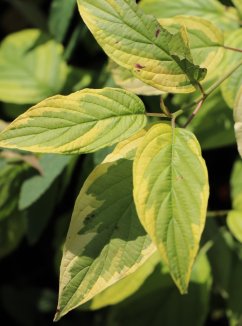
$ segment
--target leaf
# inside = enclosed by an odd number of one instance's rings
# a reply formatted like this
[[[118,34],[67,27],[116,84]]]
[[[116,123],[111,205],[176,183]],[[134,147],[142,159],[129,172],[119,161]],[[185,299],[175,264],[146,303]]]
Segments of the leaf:
[[[163,93],[159,90],[151,86],[146,84],[137,78],[135,78],[131,72],[131,71],[116,64],[115,62],[111,61],[109,65],[113,77],[116,84],[122,88],[132,92],[139,95],[144,95],[148,96],[155,95],[159,95]]]
[[[118,325],[122,325],[131,326],[135,325],[144,326],[150,325],[155,326],[163,325],[165,326],[172,325],[189,326],[187,325],[200,326],[204,326],[209,309],[210,296],[212,281],[209,263],[205,255],[200,253],[194,266],[191,279],[189,294],[182,296],[178,293],[170,278],[168,272],[163,269],[158,265],[153,273],[136,293],[118,305],[111,307],[107,326]]]
[[[27,23],[30,23],[30,25],[40,29],[45,30],[47,29],[46,18],[44,14],[39,7],[35,3],[28,1],[28,2],[21,0],[8,0],[9,3],[18,10],[25,19]]]
[[[195,65],[190,53],[186,29],[182,26],[177,34],[172,34],[162,27],[154,17],[146,15],[141,11],[133,0],[122,0],[118,1],[110,0],[78,0],[78,5],[80,13],[85,23],[108,56],[119,65],[131,71],[133,75],[142,81],[164,92],[176,92],[185,93],[194,91],[194,86],[200,80],[204,79],[206,73],[206,69]]]
[[[130,149],[118,160],[112,161],[112,155],[102,164],[96,167],[86,181],[77,199],[65,245],[61,266],[60,279],[59,302],[55,320],[57,320],[69,311],[91,299],[96,295],[123,278],[134,272],[155,252],[155,248],[150,239],[144,231],[138,220],[132,196],[132,162],[130,156],[136,146],[136,138],[132,145],[123,146],[125,150]]]
[[[122,301],[130,296],[136,292],[142,285],[146,279],[153,271],[160,259],[159,255],[156,251],[142,266],[133,273],[122,279],[99,294],[95,296],[91,302],[86,304],[85,308],[87,307],[92,310],[96,310],[109,305],[114,305]]]
[[[208,252],[208,256],[212,271],[212,274],[214,282],[213,286],[220,295],[224,298],[228,298],[228,290],[231,272],[233,268],[233,258],[231,247],[233,244],[233,239],[227,228],[219,227],[217,221],[212,218],[208,218],[206,222],[206,226],[204,234],[207,240],[212,242],[212,245]],[[222,251],[223,255],[220,255]]]
[[[234,262],[229,279],[230,282],[229,287],[229,293],[227,305],[227,314],[229,318],[231,326],[238,326],[241,324],[242,318],[241,294],[242,290],[241,276],[242,270],[242,262],[241,255],[239,258],[235,251],[234,256]]]
[[[242,211],[242,162],[241,160],[237,160],[234,164],[231,176],[230,184],[231,192],[232,205],[233,209],[237,210]]]
[[[65,96],[56,96],[46,99],[30,109],[10,124],[8,128],[0,134],[0,146],[10,148],[16,148],[35,152],[50,153],[88,153],[113,144],[127,138],[144,127],[147,120],[143,103],[138,97],[131,93],[120,89],[105,88],[99,90],[87,89]]]
[[[203,67],[206,67],[207,73],[206,80],[210,77],[211,79],[211,74],[218,73],[217,68],[222,59],[224,54],[224,50],[221,46],[224,42],[223,33],[214,25],[209,21],[200,17],[184,16],[177,16],[167,19],[160,19],[158,20],[161,25],[168,29],[171,33],[175,33],[179,31],[180,26],[184,26],[187,30],[189,41],[189,45],[192,57],[194,58],[194,63]]]
[[[63,171],[64,169],[70,161],[70,156],[62,156],[50,154],[51,155],[43,155],[40,159],[40,164],[43,171],[43,175],[36,175],[29,179],[24,182],[21,189],[19,202],[19,206],[20,210],[25,209],[30,206],[40,198],[48,189],[53,183],[56,179]]]
[[[242,84],[241,86],[237,96],[234,111],[234,116],[235,124],[234,126],[237,144],[239,153],[242,158]],[[241,81],[242,83],[242,78]]]
[[[16,211],[9,216],[10,217],[3,219],[5,220],[0,220],[0,259],[8,255],[13,251],[16,249],[23,237],[25,232],[26,222],[24,213],[16,212]]]
[[[16,209],[18,205],[19,194],[22,182],[23,182],[26,176],[27,167],[22,164],[14,165],[16,164],[9,164],[5,161],[1,159],[2,164],[0,167],[0,221],[8,218]]]
[[[242,209],[241,211],[235,210],[231,210],[233,211],[230,211],[227,217],[227,224],[231,232],[235,237],[238,241],[242,242]]]
[[[55,38],[58,42],[62,42],[64,39],[66,35],[73,14],[75,9],[76,1],[76,0],[54,0],[51,2],[51,6],[49,20],[49,29],[51,33]]]
[[[25,214],[18,211],[18,202],[21,185],[25,178],[27,178],[29,170],[25,164],[11,164],[0,158],[0,259],[6,256],[9,254],[16,248],[23,237],[26,229],[26,225]]]
[[[67,67],[62,58],[63,48],[39,30],[33,29],[21,31],[10,35],[3,40],[0,47],[0,100],[7,102],[20,104],[31,103],[35,103],[47,97],[59,93],[64,84],[67,73]]]
[[[242,65],[240,68],[235,71],[232,75],[223,82],[221,86],[222,94],[229,107],[234,108],[235,102],[236,97],[242,84]],[[227,46],[237,48],[241,48],[242,46],[242,28],[234,31],[229,34],[225,42]],[[222,68],[231,66],[231,63],[235,63],[240,61],[241,59],[241,53],[227,50],[223,61]]]
[[[60,189],[60,183],[57,178],[50,186],[43,194],[43,195],[34,202],[25,210],[26,214],[26,237],[30,245],[36,244],[42,235],[47,226],[49,221],[53,214],[54,210],[57,205],[58,201],[58,197]]]
[[[219,1],[215,0],[195,0],[178,0],[174,1],[160,0],[141,0],[139,5],[147,14],[151,14],[158,18],[168,18],[180,15],[200,16],[212,22],[216,25],[221,29],[225,31],[230,31],[234,29],[239,27],[239,21],[238,17],[234,8],[228,7],[223,6]]]
[[[233,2],[235,6],[238,11],[238,13],[241,19],[242,17],[242,1],[240,0],[232,0],[232,2]]]
[[[183,129],[174,129],[168,124],[162,123],[154,126],[148,131],[137,151],[134,163],[134,198],[138,214],[141,222],[149,235],[157,246],[163,261],[169,268],[172,276],[181,293],[186,293],[193,263],[199,247],[199,243],[205,222],[208,197],[209,192],[207,171],[205,163],[202,158],[199,144],[192,133]]]

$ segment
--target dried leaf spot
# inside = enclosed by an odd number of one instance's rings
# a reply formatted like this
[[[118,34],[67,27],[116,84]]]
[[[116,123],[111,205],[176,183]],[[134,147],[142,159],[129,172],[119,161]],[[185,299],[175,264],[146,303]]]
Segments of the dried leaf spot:
[[[162,29],[158,28],[155,33],[156,38],[158,38],[159,34],[160,35],[161,30]]]
[[[135,64],[136,71],[138,72],[142,69],[146,67],[141,65],[142,64],[136,63],[138,64]]]

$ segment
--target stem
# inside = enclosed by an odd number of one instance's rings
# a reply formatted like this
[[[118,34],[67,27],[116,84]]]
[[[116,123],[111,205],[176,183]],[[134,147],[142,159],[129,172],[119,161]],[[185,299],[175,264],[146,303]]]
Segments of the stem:
[[[228,210],[222,210],[220,211],[208,211],[207,213],[207,217],[226,217],[230,211]]]
[[[172,118],[172,115],[169,110],[166,106],[163,99],[162,94],[160,97],[160,106],[161,110],[167,117]]]
[[[160,113],[150,113],[146,112],[146,115],[152,117],[157,117],[161,118],[164,117],[168,117],[164,114]]]
[[[242,53],[242,49],[235,48],[223,45],[225,46],[223,46],[224,48],[225,49],[233,51]]]
[[[78,40],[84,37],[86,32],[87,32],[87,28],[85,27],[83,27],[78,24],[75,28],[70,38],[65,50],[64,55],[64,59],[67,61],[69,61],[74,51],[77,44],[78,44]]]
[[[183,127],[184,128],[186,128],[190,123],[199,111],[201,108],[206,98],[206,96],[204,96],[197,105],[195,109],[192,113]]]
[[[198,105],[202,99],[203,101],[204,102],[207,97],[217,88],[228,78],[242,65],[242,60],[240,60],[236,65],[231,68],[233,69],[231,69],[223,76],[209,88],[206,90],[203,96],[201,96],[198,98],[193,102],[184,108],[182,109],[187,109],[193,107],[191,106]]]
[[[218,87],[228,78],[242,65],[242,58],[239,62],[220,79],[211,86],[206,92],[206,96],[208,96]]]

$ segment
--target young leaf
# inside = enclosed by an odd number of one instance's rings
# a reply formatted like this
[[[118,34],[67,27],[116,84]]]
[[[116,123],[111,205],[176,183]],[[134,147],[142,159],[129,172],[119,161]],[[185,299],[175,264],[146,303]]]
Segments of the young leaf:
[[[228,31],[232,30],[239,27],[239,21],[238,16],[235,9],[230,7],[226,7],[222,5],[219,1],[215,0],[195,0],[178,0],[174,1],[160,0],[141,0],[139,4],[142,9],[148,14],[151,14],[158,18],[168,18],[180,15],[200,16],[212,22],[216,25],[223,30]]]
[[[55,319],[57,320],[69,311],[91,299],[96,295],[123,278],[136,271],[156,250],[149,237],[143,229],[137,217],[132,194],[132,160],[128,159],[136,146],[136,139],[128,146],[124,146],[125,152],[129,146],[129,149],[119,160],[113,162],[112,153],[105,162],[95,168],[86,181],[77,199],[65,245],[61,266],[59,300],[57,312]],[[122,155],[119,149],[118,154]]]
[[[133,0],[122,0],[118,1],[110,0],[78,0],[78,5],[80,13],[84,21],[106,53],[111,59],[121,66],[131,71],[134,76],[146,83],[162,91],[178,92],[185,93],[194,91],[194,86],[200,80],[204,79],[207,70],[194,64],[189,48],[188,40],[186,30],[183,26],[178,33],[172,34],[162,27],[154,17],[144,14]]]
[[[5,129],[0,135],[0,147],[15,148],[36,152],[49,153],[83,153],[92,152],[104,147],[109,146],[122,140],[127,138],[141,129],[145,126],[147,120],[143,103],[136,95],[120,89],[105,88],[99,90],[87,89],[65,96],[56,96],[46,99],[30,109],[25,113],[20,116]]]
[[[33,29],[29,30],[25,30],[12,34],[4,39],[0,47],[0,100],[12,103],[22,104],[29,103],[35,103],[47,97],[57,93],[63,88],[67,73],[67,67],[62,58],[63,47],[38,30]]]
[[[50,15],[49,20],[49,27],[50,31],[55,37],[55,38],[58,42],[62,42],[64,39],[68,29],[72,16],[73,15],[76,3],[76,0],[53,0],[51,3]]]
[[[242,85],[242,64],[241,67],[235,71],[232,75],[223,82],[221,86],[222,94],[224,98],[228,105],[232,108],[234,108],[235,102],[236,97],[240,88]],[[230,33],[226,40],[226,44],[230,47],[238,48],[242,48],[242,28],[234,31]],[[222,69],[224,69],[224,67],[228,67],[233,63],[239,62],[241,59],[241,53],[228,50],[225,55],[223,62]]]
[[[173,279],[182,293],[186,293],[192,268],[199,246],[200,237],[204,227],[205,221],[208,197],[209,192],[208,187],[208,179],[206,166],[204,160],[202,159],[200,147],[194,135],[189,131],[182,129],[174,129],[168,124],[162,123],[154,126],[148,131],[137,151],[134,163],[134,197],[137,210],[140,220],[146,230],[156,244],[162,257],[163,261],[169,268]]]
[[[234,125],[236,137],[238,149],[240,155],[242,158],[242,85],[238,93],[235,105],[234,111],[234,115],[235,125]],[[242,83],[242,80],[241,81]]]

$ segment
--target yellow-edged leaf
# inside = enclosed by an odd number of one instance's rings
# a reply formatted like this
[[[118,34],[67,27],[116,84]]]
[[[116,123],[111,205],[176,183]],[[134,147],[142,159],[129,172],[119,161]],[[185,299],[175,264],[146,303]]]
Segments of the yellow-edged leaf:
[[[127,138],[141,129],[145,126],[147,120],[143,103],[137,96],[124,90],[109,88],[99,89],[87,89],[65,96],[55,96],[44,100],[21,115],[4,130],[0,135],[0,147],[15,148],[36,152],[49,153],[81,153],[92,152],[104,147],[111,145]]]
[[[174,129],[168,124],[162,123],[153,126],[147,133],[137,151],[134,163],[134,197],[137,210],[140,220],[144,227],[155,243],[162,257],[164,263],[169,267],[171,275],[182,293],[186,293],[194,260],[198,251],[200,238],[204,227],[205,221],[208,197],[209,192],[208,187],[208,179],[206,166],[202,157],[200,147],[194,135],[190,132],[186,130],[178,128]]]
[[[164,92],[179,92],[184,93],[195,91],[194,85],[205,77],[206,73],[206,68],[201,68],[193,63],[193,59],[189,49],[189,42],[185,26],[180,26],[180,30],[173,34],[168,31],[153,17],[144,13],[133,0],[77,0],[80,13],[84,21],[108,56],[119,65],[131,71],[134,76],[146,83]]]

